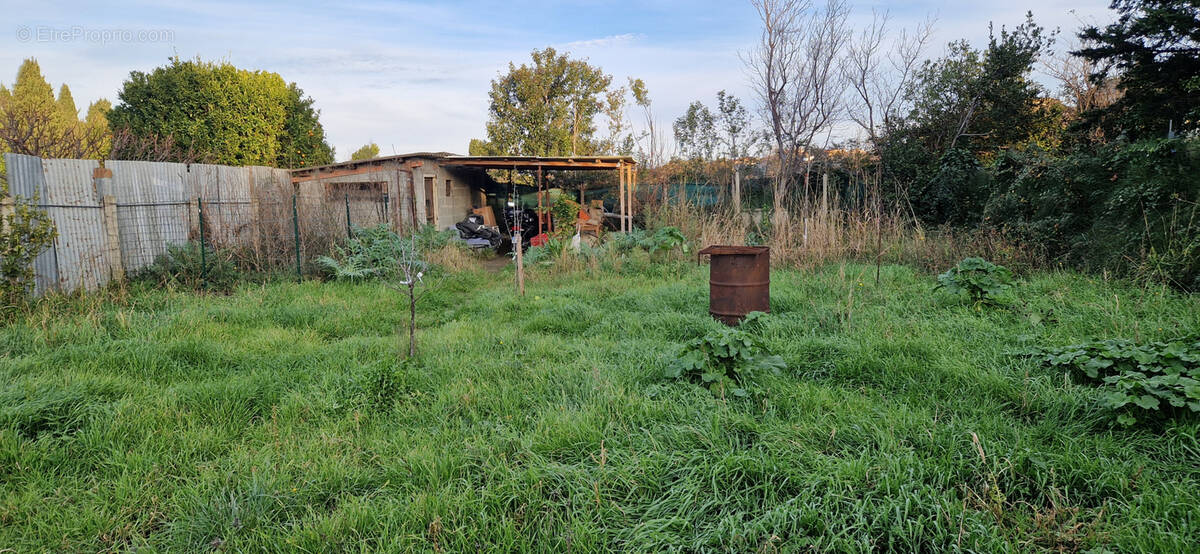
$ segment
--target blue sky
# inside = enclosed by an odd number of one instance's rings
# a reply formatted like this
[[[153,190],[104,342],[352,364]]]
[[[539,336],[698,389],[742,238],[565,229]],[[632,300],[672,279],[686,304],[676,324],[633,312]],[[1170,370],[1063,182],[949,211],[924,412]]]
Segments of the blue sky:
[[[489,81],[511,61],[522,62],[533,48],[553,46],[601,66],[620,83],[630,76],[643,78],[652,94],[659,123],[665,127],[696,98],[710,103],[721,88],[753,101],[740,53],[751,48],[759,32],[755,13],[748,1],[691,2],[663,0],[612,2],[585,0],[557,2],[512,1],[370,2],[338,5],[297,2],[175,1],[115,3],[0,0],[5,19],[0,25],[0,83],[10,84],[22,59],[36,56],[51,84],[68,83],[81,109],[98,97],[114,100],[122,82],[132,70],[149,71],[174,55],[227,60],[241,67],[273,71],[296,83],[315,99],[328,135],[341,160],[367,141],[376,141],[385,154],[424,150],[442,150],[465,153],[468,139],[484,136]],[[963,37],[977,44],[986,41],[988,21],[1015,26],[1030,9],[1041,24],[1073,32],[1084,21],[1108,21],[1107,0],[1016,0],[984,3],[924,0],[911,2],[853,2],[853,21],[869,21],[872,9],[891,12],[894,27],[912,26],[932,14],[937,20],[929,55],[938,56],[948,41]]]

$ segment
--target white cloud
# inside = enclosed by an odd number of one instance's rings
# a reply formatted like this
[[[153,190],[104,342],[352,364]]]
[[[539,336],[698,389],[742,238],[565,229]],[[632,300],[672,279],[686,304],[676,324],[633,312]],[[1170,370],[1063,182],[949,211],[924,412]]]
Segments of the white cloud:
[[[100,96],[112,100],[131,70],[149,71],[173,56],[225,59],[238,66],[278,72],[313,96],[331,142],[343,157],[372,139],[386,152],[428,150],[466,151],[468,139],[484,136],[489,83],[510,61],[521,63],[532,49],[554,45],[603,68],[622,84],[627,76],[643,78],[650,90],[660,125],[669,132],[670,122],[694,99],[714,104],[716,91],[724,89],[752,105],[754,101],[739,53],[752,47],[759,34],[753,8],[720,2],[712,5],[651,2],[614,9],[606,3],[545,7],[517,1],[495,3],[485,0],[473,5],[375,2],[315,10],[284,4],[258,6],[223,0],[152,3],[127,11],[83,3],[73,9],[30,3],[6,10],[8,25],[0,25],[0,82],[10,83],[22,58],[37,56],[48,79],[56,86],[67,81],[81,107]],[[1026,9],[1033,9],[1036,20],[1049,28],[1062,27],[1065,35],[1079,26],[1081,18],[1104,21],[1112,17],[1101,3],[1078,0],[1018,0],[999,5],[928,0],[900,5],[875,2],[875,8],[891,8],[895,27],[910,27],[933,11],[940,15],[929,53],[938,56],[948,41],[965,37],[978,46],[985,44],[989,19],[1012,26],[1023,22]],[[143,44],[36,43],[16,40],[16,25],[70,25],[79,21],[106,27],[167,28],[174,31],[174,41]],[[623,15],[606,19],[579,17],[582,8]],[[855,5],[855,20],[869,18],[871,3]],[[631,111],[631,119],[640,124],[641,114]],[[557,11],[551,19],[530,20]]]

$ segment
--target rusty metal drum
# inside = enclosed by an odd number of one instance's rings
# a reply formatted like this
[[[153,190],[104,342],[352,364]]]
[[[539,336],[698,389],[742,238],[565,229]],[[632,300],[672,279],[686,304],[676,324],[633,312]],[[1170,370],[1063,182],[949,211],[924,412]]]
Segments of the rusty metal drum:
[[[710,255],[710,314],[728,325],[737,325],[746,314],[754,311],[769,312],[770,266],[770,247],[712,245],[702,250],[697,255]]]

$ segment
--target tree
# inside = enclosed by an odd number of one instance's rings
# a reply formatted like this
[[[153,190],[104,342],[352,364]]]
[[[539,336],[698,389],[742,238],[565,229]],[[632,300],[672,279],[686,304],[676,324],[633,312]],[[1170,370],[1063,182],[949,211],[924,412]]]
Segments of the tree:
[[[101,158],[107,155],[107,145],[110,139],[107,129],[78,119],[78,112],[69,89],[64,83],[56,100],[51,86],[44,77],[36,60],[30,58],[22,63],[12,89],[0,86],[0,150],[49,158]],[[93,122],[101,118],[108,101],[100,100],[88,108],[89,120]]]
[[[559,156],[596,153],[603,146],[596,140],[594,119],[603,107],[601,99],[608,90],[612,79],[599,68],[586,62],[569,58],[567,53],[560,54],[554,49],[549,47],[531,52],[532,64],[509,65],[507,73],[492,80],[489,95],[489,120],[487,124],[487,143],[476,143],[472,150],[496,154],[550,156]]]
[[[712,160],[716,151],[719,139],[717,134],[716,119],[708,108],[699,101],[694,101],[689,106],[686,112],[674,121],[673,126],[676,147],[683,158],[690,160]]]
[[[951,42],[947,56],[927,62],[917,71],[906,94],[911,106],[906,118],[888,127],[878,143],[886,177],[912,191],[899,200],[909,202],[916,216],[930,223],[972,224],[978,221],[992,185],[984,167],[1004,150],[1036,144],[1052,150],[1062,135],[1064,111],[1060,103],[1048,101],[1044,90],[1031,77],[1035,63],[1054,41],[1028,14],[1025,22],[1011,30],[1002,26],[999,33],[991,32],[987,47],[979,51],[964,41]]]
[[[629,87],[637,106],[642,107],[645,128],[636,140],[642,164],[648,168],[655,168],[661,166],[663,162],[664,139],[653,112],[652,103],[648,89],[642,79],[629,78]]]
[[[732,161],[750,155],[757,138],[753,130],[749,113],[738,98],[722,90],[717,92],[718,107],[717,114],[717,124],[721,134],[720,142],[724,149],[723,154]]]
[[[1115,74],[1122,96],[1110,105],[1093,109],[1085,115],[1089,121],[1105,130],[1107,136],[1127,135],[1131,139],[1166,136],[1168,130],[1193,131],[1200,129],[1200,63],[1200,4],[1194,0],[1114,0],[1110,7],[1120,14],[1117,21],[1102,28],[1095,26],[1085,28],[1078,36],[1086,45],[1073,53],[1096,64],[1092,79],[1099,86]]]
[[[858,38],[850,43],[847,50],[847,62],[842,71],[851,91],[848,117],[866,133],[871,147],[878,150],[878,139],[904,117],[907,106],[905,93],[913,79],[933,28],[933,22],[928,20],[918,25],[911,34],[906,29],[890,39],[888,30],[889,14],[875,13],[871,24],[863,30]]]
[[[379,156],[380,150],[379,146],[376,143],[372,142],[361,147],[353,153],[349,159],[353,161],[373,159]]]
[[[1047,94],[1031,76],[1036,61],[1053,44],[1053,35],[1047,35],[1029,13],[1025,22],[1011,31],[1002,26],[999,35],[991,31],[987,48],[978,51],[962,40],[951,43],[946,57],[933,61],[927,61],[917,74],[907,94],[913,106],[908,121],[917,128],[916,133],[929,151],[939,156],[960,146],[971,150],[978,155],[993,152],[998,148],[1022,144],[1055,123],[1038,100]]]
[[[625,114],[627,107],[627,96],[629,92],[625,86],[609,90],[605,95],[603,105],[603,111],[606,117],[608,126],[608,136],[604,143],[603,152],[613,155],[622,155],[627,156],[632,154],[635,148],[635,138],[631,132],[631,124],[626,119]]]
[[[176,152],[193,151],[211,162],[232,165],[266,165],[286,167],[299,167],[332,163],[333,152],[326,142],[313,102],[294,83],[288,84],[276,73],[239,69],[230,64],[176,59],[149,73],[133,71],[119,94],[119,102],[109,115],[110,128],[116,133],[126,130],[135,137],[147,140],[170,139]]]
[[[763,106],[763,116],[774,143],[777,174],[774,185],[774,209],[776,218],[784,216],[784,206],[794,175],[802,167],[812,162],[806,151],[812,148],[814,139],[832,128],[843,105],[844,80],[839,69],[842,54],[850,36],[846,22],[849,10],[844,0],[827,0],[819,10],[808,0],[753,0],[762,24],[759,43],[745,60],[752,74],[753,84]]]
[[[283,132],[279,135],[280,147],[280,155],[276,163],[276,167],[293,168],[317,166],[333,163],[336,151],[327,143],[323,127],[319,121],[319,111],[313,107],[314,99],[304,96],[303,92],[294,82],[288,85],[288,102],[285,109],[286,118]]]

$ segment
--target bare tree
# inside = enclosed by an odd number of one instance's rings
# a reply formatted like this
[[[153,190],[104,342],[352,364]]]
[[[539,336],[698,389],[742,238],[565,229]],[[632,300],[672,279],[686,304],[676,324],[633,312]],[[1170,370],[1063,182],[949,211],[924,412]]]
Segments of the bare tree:
[[[177,142],[172,135],[163,136],[153,135],[137,135],[127,128],[122,128],[113,133],[110,159],[117,160],[192,163],[207,163],[212,156],[204,155],[191,146],[185,148],[178,146]]]
[[[1106,74],[1094,61],[1069,53],[1085,48],[1079,44],[1069,44],[1062,54],[1051,55],[1041,60],[1042,72],[1059,82],[1058,99],[1072,108],[1078,113],[1107,107],[1120,99],[1122,93],[1118,86],[1118,77],[1110,76],[1098,82],[1093,76]]]
[[[47,110],[24,110],[12,108],[0,110],[0,145],[4,145],[7,150],[14,153],[32,155],[48,158],[94,158],[100,154],[107,139],[107,129],[79,124],[63,125],[54,112]]]
[[[743,59],[751,73],[754,88],[762,103],[763,116],[773,140],[777,159],[774,206],[777,217],[784,215],[786,198],[797,170],[812,163],[809,153],[815,138],[829,133],[843,107],[844,75],[840,69],[843,53],[850,37],[846,21],[850,10],[844,0],[828,0],[818,8],[809,0],[752,0],[762,24],[759,45]]]
[[[847,61],[843,67],[844,77],[849,86],[848,117],[866,133],[869,146],[876,158],[882,157],[880,137],[894,126],[895,122],[902,118],[906,101],[905,93],[915,74],[931,35],[934,22],[930,19],[918,25],[912,33],[903,30],[889,41],[888,25],[889,13],[874,12],[872,21],[847,48]],[[876,283],[879,282],[882,257],[882,164],[880,159],[875,165],[875,171],[866,176],[870,184],[876,231]]]
[[[933,20],[927,20],[919,25],[911,32],[903,30],[889,40],[888,24],[890,20],[889,14],[875,12],[871,23],[847,48],[847,62],[843,67],[844,77],[849,87],[848,118],[865,131],[873,149],[878,147],[878,140],[883,131],[893,126],[895,121],[903,115],[906,90],[915,75],[932,32]]]

